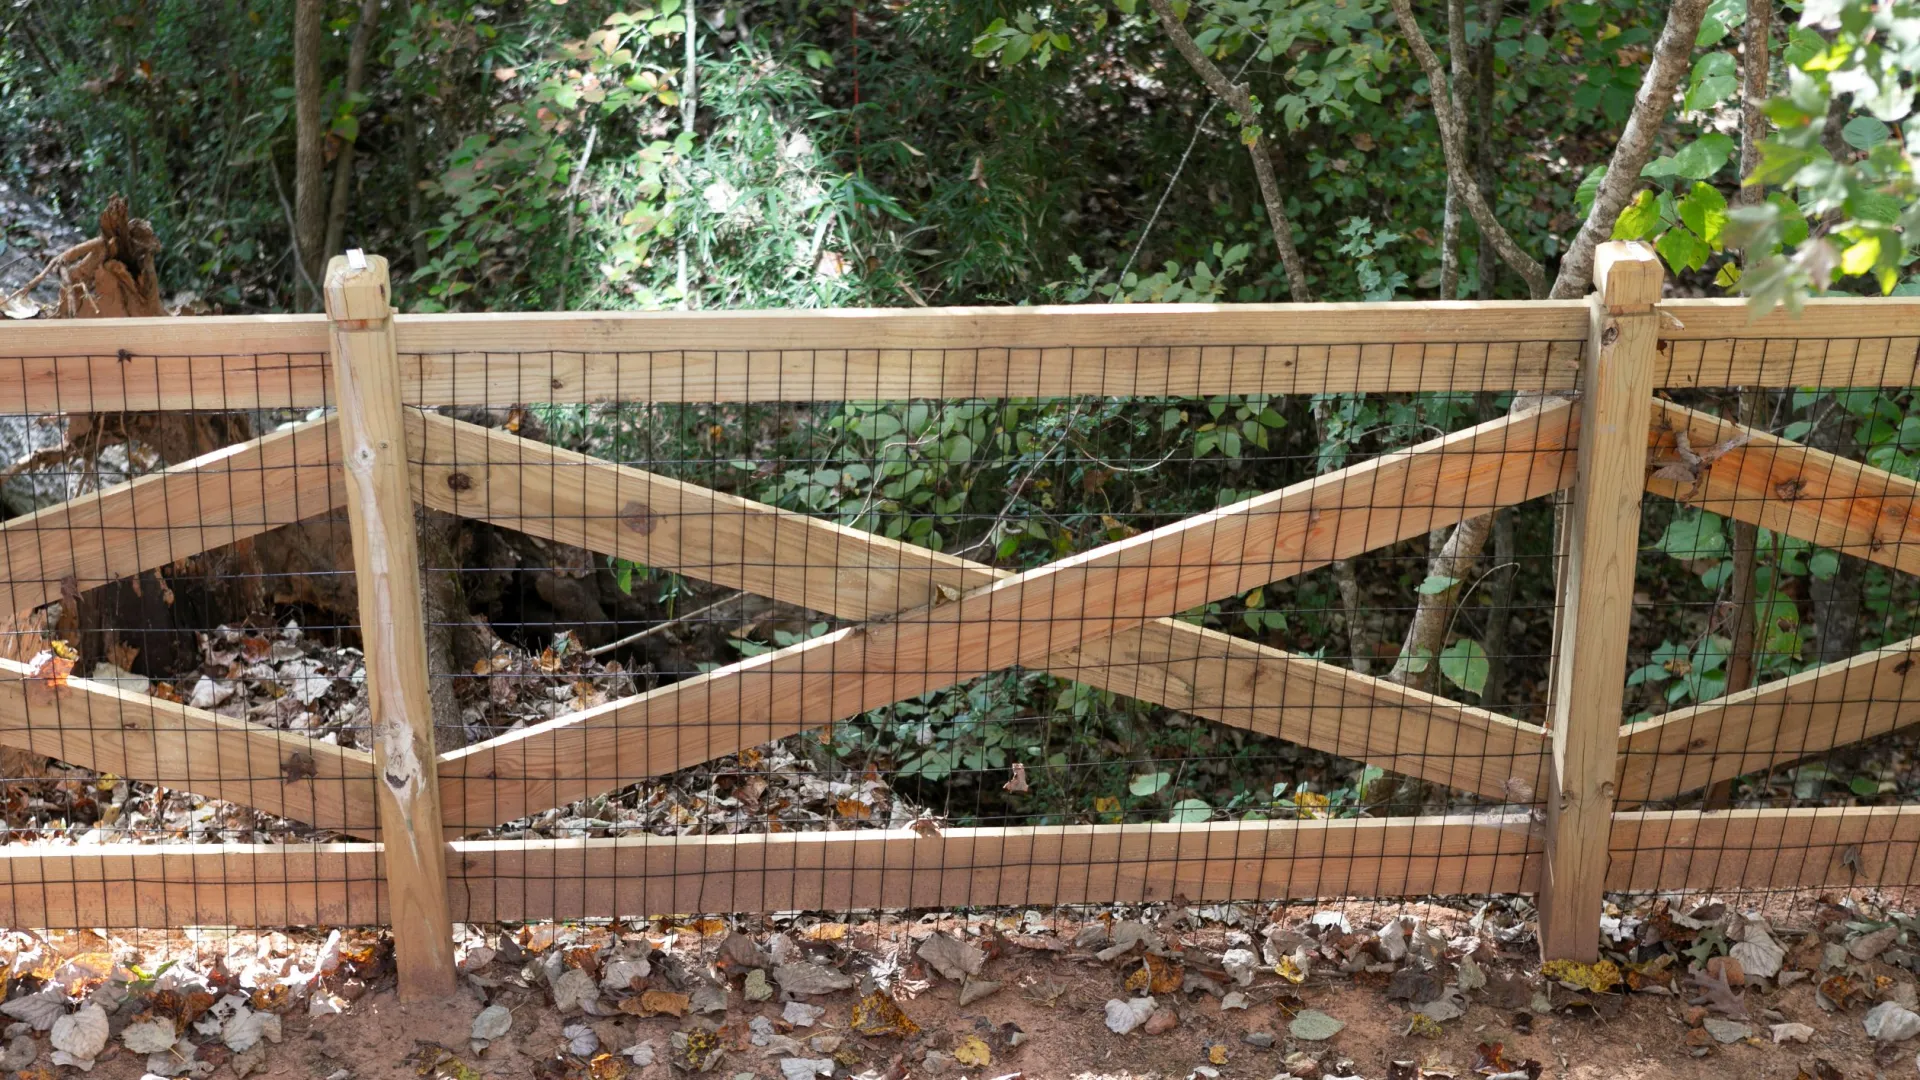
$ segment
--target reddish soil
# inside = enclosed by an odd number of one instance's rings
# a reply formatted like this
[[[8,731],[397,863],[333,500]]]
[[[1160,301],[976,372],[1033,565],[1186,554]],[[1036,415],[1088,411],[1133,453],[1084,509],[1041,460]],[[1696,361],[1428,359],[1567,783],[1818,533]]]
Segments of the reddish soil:
[[[1330,1075],[1383,1080],[1398,1061],[1419,1062],[1428,1077],[1472,1078],[1479,1043],[1501,1043],[1509,1061],[1538,1060],[1544,1077],[1602,1080],[1739,1078],[1745,1080],[1820,1076],[1818,1058],[1847,1080],[1913,1076],[1920,1038],[1876,1055],[1862,1028],[1863,1005],[1831,1015],[1817,1004],[1810,983],[1746,996],[1758,1040],[1698,1050],[1688,1045],[1685,1000],[1656,994],[1606,995],[1595,1009],[1524,1017],[1494,1000],[1501,978],[1530,972],[1531,945],[1512,945],[1487,969],[1497,985],[1476,993],[1466,1016],[1446,1022],[1436,1039],[1410,1035],[1408,1008],[1340,973],[1317,974],[1297,988],[1268,973],[1255,981],[1249,1010],[1222,1011],[1220,999],[1204,992],[1159,995],[1180,1021],[1162,1035],[1114,1035],[1104,1026],[1103,1005],[1125,995],[1124,970],[1073,952],[1012,947],[984,972],[1003,989],[962,1009],[957,986],[909,961],[895,988],[903,1009],[922,1031],[909,1039],[847,1037],[855,1061],[834,1076],[887,1076],[890,1064],[904,1057],[909,1076],[990,1080],[1016,1074],[1034,1080],[1184,1080],[1209,1063],[1211,1048],[1223,1047],[1222,1079],[1268,1080],[1284,1073],[1290,1050],[1313,1052]],[[665,1017],[561,1018],[544,988],[511,986],[516,969],[498,960],[483,974],[509,984],[484,991],[468,982],[455,1002],[433,1005],[401,1004],[380,984],[342,1015],[311,1018],[298,1008],[287,1017],[284,1040],[267,1057],[266,1077],[322,1080],[345,1071],[353,1078],[581,1077],[587,1072],[581,1060],[564,1057],[563,1025],[588,1022],[609,1051],[649,1042],[656,1062],[617,1073],[631,1080],[666,1080],[687,1075],[668,1067],[670,1035],[689,1022]],[[780,1018],[781,1002],[747,1003],[737,972],[730,982],[727,1012],[712,1015],[730,1049],[706,1076],[781,1078],[780,1063],[747,1043],[747,1024],[755,1017]],[[852,926],[841,944],[858,956],[904,958],[903,947],[937,928],[926,922]],[[483,992],[516,1013],[511,1034],[477,1055],[467,1046],[471,1020],[483,1008]],[[1327,1013],[1348,1025],[1328,1043],[1292,1041],[1278,1001]],[[989,1066],[931,1071],[920,1061],[926,1049],[950,1051],[975,1034],[992,1049]],[[789,1033],[800,1040],[822,1033],[847,1035],[857,990],[808,999],[828,1009],[818,1026]],[[142,1061],[122,1050],[103,1057],[90,1075],[107,1080],[138,1080]],[[1816,1031],[1809,1045],[1765,1044],[1769,1022],[1804,1022]],[[1194,952],[1222,948],[1226,928],[1162,932]],[[717,941],[683,933],[677,947],[711,956]],[[1270,1049],[1250,1045],[1244,1037],[1260,1031],[1276,1036]],[[1026,1034],[1020,1046],[1006,1045],[1010,1023]],[[234,1075],[224,1064],[214,1077]]]

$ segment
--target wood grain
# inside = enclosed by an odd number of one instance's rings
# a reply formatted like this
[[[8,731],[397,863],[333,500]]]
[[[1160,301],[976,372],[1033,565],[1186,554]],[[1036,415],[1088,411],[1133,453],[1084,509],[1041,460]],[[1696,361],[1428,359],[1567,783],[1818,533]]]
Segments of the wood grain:
[[[1743,774],[1764,770],[1892,731],[1920,720],[1920,638],[1910,638],[1876,650],[1683,709],[1621,729],[1620,798],[1638,803],[1662,800]]]
[[[1493,508],[1523,501],[1558,489],[1568,448],[1570,408],[1558,401],[1118,542],[877,622],[851,627],[633,697],[515,732],[442,757],[440,772],[449,823],[458,828],[483,827],[833,721],[1013,664],[1040,666],[1053,656],[1223,596],[1287,578]]]
[[[401,997],[410,1000],[444,999],[455,991],[455,975],[440,810],[421,587],[398,366],[391,326],[387,261],[375,255],[356,268],[343,256],[329,261],[324,288],[332,332],[335,385],[363,644],[377,792]]]
[[[307,422],[0,523],[0,611],[23,612],[60,598],[64,587],[80,592],[332,510],[344,501],[337,424],[331,418]]]
[[[27,665],[0,659],[0,743],[45,755],[73,765],[243,805],[326,829],[367,837],[376,835],[372,758],[363,752],[338,746],[298,732],[282,731],[76,677],[55,685],[29,674]]]
[[[1524,816],[1490,814],[1411,818],[948,830],[928,837],[905,830],[602,839],[458,842],[452,845],[450,890],[455,918],[474,922],[631,917],[673,914],[1163,901],[1526,893],[1538,889],[1541,843]],[[17,928],[382,925],[389,919],[379,845],[46,845],[0,846],[0,922]],[[1914,884],[1920,841],[1920,806],[1617,813],[1610,836],[1609,891],[1655,891],[1897,886]]]
[[[150,929],[197,927],[278,927],[384,925],[389,922],[379,844],[221,844],[0,845],[0,923],[19,928],[136,927]]]
[[[327,320],[317,315],[211,316],[207,317],[8,321],[0,335],[0,398],[12,412],[43,413],[233,409],[316,408],[330,402],[332,377],[327,356]]]
[[[1650,461],[1656,464],[1681,460],[1675,450],[1676,432],[1684,432],[1695,454],[1710,454],[1712,448],[1742,438],[1747,440],[1701,468],[1696,482],[1679,482],[1650,475],[1646,487],[1652,493],[1911,574],[1920,574],[1920,483],[1667,401],[1655,401],[1649,437]]]
[[[944,589],[956,594],[1010,577],[1012,573],[527,440],[430,413],[408,417],[415,496],[431,507],[851,619],[871,618],[932,604]],[[1159,619],[1098,644],[1049,657],[1043,665],[1056,675],[1442,783],[1498,799],[1540,791],[1541,730],[1491,713],[1171,619]]]
[[[1675,388],[1737,386],[1780,388],[1910,386],[1920,381],[1920,302],[1910,298],[1833,297],[1809,300],[1799,315],[1779,307],[1756,321],[1746,299],[1669,300],[1661,304],[1660,355],[1655,362],[1655,386]]]
[[[1580,396],[1581,430],[1576,482],[1569,498],[1551,696],[1552,712],[1545,871],[1540,908],[1542,953],[1546,959],[1597,960],[1603,885],[1608,863],[1608,827],[1613,804],[1623,685],[1631,620],[1652,374],[1662,277],[1658,255],[1647,245],[1614,242],[1602,245],[1596,256],[1590,367]]]
[[[876,400],[908,397],[1099,396],[1443,390],[1566,390],[1576,385],[1586,326],[1580,301],[1278,305],[1166,305],[731,312],[450,314],[395,317],[405,402],[417,405],[611,401]],[[233,316],[190,319],[56,320],[9,323],[0,340],[0,397],[32,413],[168,409],[316,407],[329,403],[332,385],[324,320],[316,316]],[[1798,317],[1780,310],[1754,322],[1744,300],[1675,300],[1664,302],[1656,386],[1905,386],[1920,381],[1920,304],[1907,298],[1810,300]]]
[[[482,922],[815,909],[858,911],[885,908],[1137,902],[1514,892],[1532,889],[1536,843],[1524,814],[1410,818],[957,829],[926,837],[908,830],[569,840],[472,841],[453,844],[450,889],[455,919]],[[390,918],[376,845],[105,845],[92,847],[0,846],[0,922],[19,927],[378,924]]]
[[[1820,807],[1709,812],[1687,811],[1621,813],[1615,816],[1611,838],[1612,860],[1605,887],[1613,891],[1744,890],[1913,886],[1918,883],[1915,853],[1920,852],[1920,805],[1875,807]]]

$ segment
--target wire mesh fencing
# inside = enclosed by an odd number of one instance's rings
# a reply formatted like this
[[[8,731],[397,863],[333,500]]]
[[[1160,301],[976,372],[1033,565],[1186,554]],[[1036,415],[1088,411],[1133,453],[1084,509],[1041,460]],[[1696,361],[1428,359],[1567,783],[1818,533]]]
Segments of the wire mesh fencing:
[[[0,481],[0,571],[8,615],[0,662],[0,797],[13,911],[53,925],[115,929],[203,924],[272,924],[291,906],[273,890],[206,887],[242,865],[323,895],[330,920],[378,922],[375,862],[316,856],[307,845],[340,837],[375,838],[364,682],[337,441],[327,407],[262,407],[287,392],[258,367],[251,389],[240,389],[234,356],[147,358],[28,357],[5,361],[23,387],[50,373],[53,392],[19,398],[52,411],[0,415],[0,454],[10,463]],[[282,356],[280,370],[324,369],[325,355]],[[96,852],[151,850],[153,859],[96,859]],[[171,407],[134,411],[127,400],[144,396]]]
[[[1898,321],[1854,323],[1849,336],[1678,341],[1668,351],[1672,387],[1654,406],[1621,761],[1614,876],[1645,888],[1709,881],[1755,902],[1804,900],[1808,889],[1859,885],[1895,889],[1913,884],[1911,804],[1915,798],[1912,659],[1920,529],[1916,529],[1912,395],[1917,344]],[[1792,386],[1714,389],[1735,365],[1792,371]],[[1647,820],[1650,814],[1725,811],[1724,817]]]
[[[397,363],[420,578],[431,731],[453,920],[612,918],[663,913],[1527,893],[1540,889],[1553,832],[1568,530],[1590,366],[1586,308],[1543,306],[1538,335],[1380,342],[1358,325],[1195,346],[1146,345],[1152,320],[1042,347],[984,336],[924,348],[888,324],[831,324],[843,347],[632,348],[595,323],[605,347],[511,349],[457,323],[404,323]],[[264,364],[259,356],[16,358],[29,409],[3,418],[8,671],[0,714],[12,911],[47,926],[380,922],[392,900],[380,859],[382,783],[367,673],[392,658],[363,654],[357,565],[345,508],[356,494],[322,353]],[[1633,596],[1604,886],[1792,896],[1793,889],[1911,885],[1909,699],[1914,439],[1914,338],[1714,336],[1719,310],[1667,304],[1657,351]],[[761,322],[689,323],[738,340]],[[134,394],[101,372],[165,387]]]
[[[1366,868],[1350,880],[1353,852],[1326,846],[1314,823],[1472,813],[1489,826],[1479,846],[1522,867],[1538,807],[1552,607],[1522,597],[1552,594],[1552,494],[1564,483],[1569,408],[1538,393],[1504,394],[1461,391],[1176,397],[922,398],[907,387],[899,400],[694,403],[507,401],[418,413],[412,466],[423,503],[462,522],[466,554],[429,574],[461,599],[445,629],[469,641],[438,684],[459,706],[465,748],[440,766],[448,828],[530,840],[833,833],[842,847],[879,832],[1118,826],[1196,838],[1190,860],[1229,891],[1305,895],[1461,890],[1414,853],[1361,853]],[[944,903],[1022,903],[1037,879],[1129,876],[1150,893],[1149,852],[1068,851],[1054,843],[1024,848],[1025,866],[949,843],[880,869],[873,895],[913,897],[918,875]],[[526,385],[528,369],[570,382],[582,356],[494,354],[464,370],[477,386]],[[783,894],[833,896],[841,855],[817,844],[777,885]],[[597,356],[606,372],[703,369],[713,359]],[[704,897],[724,910],[768,907],[759,879]],[[600,889],[645,904],[646,877],[608,869]],[[772,372],[832,369],[837,363],[785,352],[760,358]],[[1114,349],[1075,348],[1062,361],[1111,371]],[[1432,349],[1449,366],[1501,347],[1477,342]],[[654,383],[612,387],[613,399],[686,396]],[[480,889],[550,892],[554,882],[488,879]],[[1449,550],[1450,526],[1465,520],[1482,550]],[[1128,355],[1128,384],[1170,382]],[[1309,825],[1296,855],[1278,858],[1292,823]],[[1393,361],[1404,378],[1424,359],[1405,347]],[[668,877],[705,864],[693,844]],[[932,386],[953,384],[940,366],[923,366]],[[1064,368],[1051,376],[1066,385],[1091,381]],[[1261,381],[1241,347],[1239,376]],[[1291,365],[1291,350],[1252,352]]]

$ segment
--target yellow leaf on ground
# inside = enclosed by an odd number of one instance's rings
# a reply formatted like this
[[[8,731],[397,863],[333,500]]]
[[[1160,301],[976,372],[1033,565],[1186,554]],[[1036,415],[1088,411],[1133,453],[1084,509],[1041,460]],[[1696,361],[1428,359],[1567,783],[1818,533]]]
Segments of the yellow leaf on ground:
[[[837,941],[845,939],[849,927],[844,923],[823,923],[801,930],[801,936],[806,940],[818,942]]]
[[[1290,955],[1282,958],[1275,966],[1275,973],[1296,985],[1304,982],[1306,976],[1298,967]]]
[[[876,990],[857,1003],[852,1011],[851,1026],[857,1033],[869,1036],[890,1036],[909,1037],[920,1030],[917,1024],[907,1017],[893,997],[884,990]]]
[[[1602,960],[1592,964],[1586,964],[1563,960],[1554,960],[1543,964],[1541,971],[1543,976],[1568,983],[1591,992],[1602,993],[1609,992],[1621,983],[1621,975],[1619,969],[1611,960]]]
[[[990,1048],[986,1042],[977,1036],[969,1036],[954,1049],[953,1055],[955,1060],[962,1065],[972,1067],[984,1067],[992,1064],[992,1057]]]

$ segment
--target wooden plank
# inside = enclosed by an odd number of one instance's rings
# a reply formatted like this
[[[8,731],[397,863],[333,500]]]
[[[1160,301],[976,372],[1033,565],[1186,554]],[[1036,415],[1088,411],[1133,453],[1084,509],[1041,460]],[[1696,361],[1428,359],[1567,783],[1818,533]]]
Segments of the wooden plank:
[[[1887,887],[1919,884],[1920,806],[1828,807],[1720,811],[1633,812],[1615,815],[1610,846],[1613,856],[1606,887],[1613,891],[1748,890],[1835,887]]]
[[[643,694],[525,729],[441,757],[440,777],[450,826],[479,828],[817,726],[1014,664],[1038,666],[1052,656],[1229,594],[1288,578],[1502,505],[1518,503],[1558,489],[1567,455],[1570,407],[1557,401],[1060,561],[879,622],[850,627]]]
[[[437,509],[852,619],[873,618],[934,603],[943,589],[962,592],[1011,577],[1012,573],[853,529],[436,415],[408,417],[415,497]],[[1105,689],[1492,797],[1530,799],[1540,788],[1542,737],[1540,728],[1176,620],[1160,619],[1099,644],[1046,658],[1046,670]],[[1341,722],[1342,708],[1369,714],[1366,723]]]
[[[474,404],[532,401],[754,401],[1063,396],[1203,396],[1212,394],[1566,388],[1574,385],[1585,328],[1579,303],[1500,301],[1408,304],[1142,305],[861,310],[408,316],[396,320],[400,351],[409,357],[408,392],[422,402]]]
[[[12,844],[0,847],[0,924],[22,928],[137,927],[147,929],[232,926],[243,927],[384,925],[389,919],[378,844],[110,844],[85,846]]]
[[[355,564],[381,822],[401,996],[412,1001],[450,997],[456,986],[435,762],[436,758],[417,549],[398,367],[391,324],[387,260],[354,252],[329,261],[324,288],[332,335],[336,391]]]
[[[1835,297],[1810,300],[1799,315],[1780,307],[1756,321],[1746,299],[1669,300],[1661,304],[1661,353],[1654,366],[1656,387],[1734,386],[1783,387],[1909,386],[1920,380],[1920,302],[1910,298]]]
[[[1920,720],[1920,641],[1917,637],[1684,709],[1622,729],[1619,789],[1622,800],[1651,803],[1746,773],[1760,771],[1886,733]]]
[[[1095,903],[1491,893],[1531,890],[1537,840],[1524,813],[1405,818],[952,829],[927,837],[909,830],[565,840],[455,842],[450,867],[454,917],[470,923],[695,913]],[[19,927],[368,924],[386,921],[389,909],[377,845],[105,845],[92,847],[0,845],[0,923]]]
[[[169,468],[0,523],[0,611],[22,612],[60,598],[65,581],[76,591],[83,591],[332,510],[340,505],[345,494],[338,475],[339,446],[336,422],[330,418],[303,423]]]
[[[1553,682],[1546,860],[1540,910],[1543,957],[1591,962],[1597,959],[1610,821],[1638,538],[1644,458],[1643,432],[1647,430],[1662,274],[1658,255],[1647,245],[1614,242],[1602,245],[1596,256],[1592,335],[1588,353],[1595,358],[1582,387],[1577,479],[1570,498]]]
[[[181,410],[237,410],[320,406],[330,403],[332,378],[327,359],[327,320],[315,314],[217,317],[9,321],[0,337],[0,398],[12,412],[43,413]]]
[[[967,591],[1007,576],[975,563],[855,529],[439,415],[413,412],[407,416],[409,452],[417,462],[408,470],[415,498],[428,507],[654,567],[658,567],[848,619],[866,619],[932,604],[941,589]]]
[[[1653,463],[1682,460],[1674,450],[1677,432],[1685,432],[1694,453],[1710,453],[1712,448],[1739,436],[1748,440],[1700,469],[1697,482],[1681,482],[1649,476],[1647,491],[1911,574],[1920,574],[1920,482],[1669,402],[1656,400],[1648,442]]]
[[[1176,620],[1161,619],[1125,633],[1047,658],[1044,666],[1051,674],[1189,713],[1502,802],[1533,803],[1545,789],[1546,738],[1542,728],[1407,687]]]
[[[395,319],[405,401],[419,405],[614,400],[821,400],[1091,394],[1100,396],[1499,389],[1561,390],[1574,386],[1585,330],[1581,303],[1496,301],[1349,305],[1159,305],[815,311],[401,315]],[[315,315],[12,322],[0,340],[0,398],[33,413],[170,409],[318,407],[330,399],[324,320]],[[1679,300],[1665,302],[1656,385],[1852,386],[1920,384],[1920,335],[1897,332],[1920,319],[1920,304],[1904,298],[1811,300],[1798,318],[1779,310],[1753,324],[1742,300]]]
[[[0,743],[83,767],[247,806],[326,829],[362,836],[375,835],[372,759],[369,755],[297,732],[277,730],[75,677],[56,686],[30,675],[26,665],[0,658]]]
[[[484,922],[711,911],[742,912],[979,906],[1131,903],[1185,898],[1194,902],[1347,896],[1390,896],[1525,891],[1533,887],[1536,840],[1526,814],[1410,818],[951,829],[930,837],[905,830],[539,841],[464,842],[455,844],[455,904],[462,920]]]

